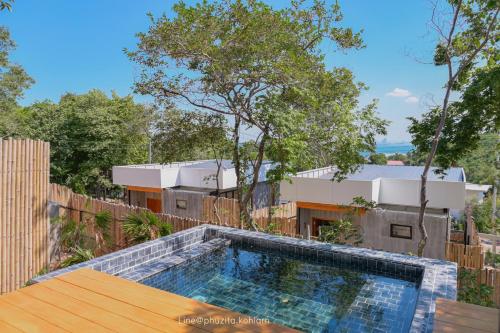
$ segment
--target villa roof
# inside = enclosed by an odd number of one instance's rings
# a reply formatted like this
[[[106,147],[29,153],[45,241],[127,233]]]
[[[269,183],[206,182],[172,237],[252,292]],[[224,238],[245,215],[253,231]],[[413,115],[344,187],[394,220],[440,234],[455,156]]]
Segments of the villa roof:
[[[403,161],[397,160],[388,160],[386,164],[388,165],[397,166],[403,166],[405,165]]]
[[[355,173],[348,175],[346,179],[357,180],[373,180],[378,178],[397,179],[420,180],[424,167],[422,166],[404,166],[382,165],[374,165],[366,164],[361,166],[359,170]],[[445,170],[444,174],[436,174],[435,171],[439,169],[432,166],[428,174],[428,180],[436,180],[464,182],[465,178],[464,172],[462,168],[452,168]]]

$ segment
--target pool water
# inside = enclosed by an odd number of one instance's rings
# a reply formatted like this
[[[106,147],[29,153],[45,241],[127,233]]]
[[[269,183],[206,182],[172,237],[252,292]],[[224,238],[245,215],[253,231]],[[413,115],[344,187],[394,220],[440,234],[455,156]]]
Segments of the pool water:
[[[258,318],[266,318],[272,322],[307,332],[407,332],[411,324],[418,294],[419,281],[408,281],[336,267],[299,259],[276,252],[231,246],[214,252],[144,279],[141,283]]]

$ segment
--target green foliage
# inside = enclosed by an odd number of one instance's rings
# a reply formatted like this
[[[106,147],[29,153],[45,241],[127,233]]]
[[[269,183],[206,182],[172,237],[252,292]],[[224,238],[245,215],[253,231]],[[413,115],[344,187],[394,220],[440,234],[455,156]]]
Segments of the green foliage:
[[[67,219],[63,217],[52,220],[52,223],[60,224],[61,227],[60,232],[60,245],[64,251],[69,251],[74,248],[81,247],[85,246],[87,241],[86,237],[85,224],[78,224],[75,220],[71,219]]]
[[[500,254],[495,254],[489,250],[488,250],[485,255],[485,265],[487,265],[499,267],[500,265]]]
[[[94,254],[92,250],[79,247],[76,247],[71,249],[71,251],[72,255],[63,261],[60,265],[61,268],[67,267],[76,264],[90,260],[94,258]]]
[[[342,15],[338,5],[327,6],[321,1],[293,1],[290,6],[278,10],[260,1],[220,1],[204,2],[190,6],[180,1],[173,6],[174,17],[164,15],[156,19],[152,17],[149,32],[138,34],[138,49],[128,53],[129,57],[143,67],[141,80],[136,85],[136,92],[154,96],[158,102],[169,106],[185,103],[202,111],[226,116],[232,125],[232,158],[236,169],[242,215],[248,215],[248,207],[257,179],[247,174],[258,174],[264,157],[273,161],[276,167],[268,176],[275,183],[292,173],[319,163],[336,164],[339,169],[338,177],[353,171],[363,160],[360,151],[374,151],[375,135],[385,133],[385,123],[375,115],[375,102],[360,110],[357,99],[364,85],[355,83],[352,73],[343,67],[327,70],[319,44],[330,41],[334,49],[363,48],[360,34],[341,26]],[[252,129],[251,139],[239,137],[248,129]]]
[[[15,129],[18,125],[15,120],[10,117],[10,112],[12,112],[18,108],[17,102],[23,95],[24,91],[30,87],[34,82],[32,78],[26,73],[22,67],[10,61],[10,53],[15,50],[16,46],[15,42],[10,38],[10,34],[7,28],[0,26],[0,128],[9,126]],[[9,2],[0,2],[0,10],[5,8],[9,9]],[[2,136],[1,130],[0,132],[0,136]]]
[[[351,218],[347,217],[347,218],[340,219],[332,222],[325,226],[320,226],[320,235],[319,240],[325,242],[340,244],[358,245],[362,243],[362,237],[357,227],[353,225]]]
[[[96,213],[94,217],[95,235],[95,251],[99,253],[104,251],[106,247],[108,247],[111,240],[110,231],[110,225],[112,221],[112,214],[109,210],[105,210]]]
[[[374,153],[369,156],[369,164],[386,165],[387,165],[387,158],[385,154],[381,153]]]
[[[0,11],[5,10],[11,11],[12,9],[12,5],[14,2],[14,0],[0,0]]]
[[[353,198],[351,203],[350,206],[366,208],[367,209],[372,209],[377,207],[377,204],[374,200],[368,201],[361,196],[357,196]],[[353,213],[355,212],[356,208],[354,208],[354,212]]]
[[[481,204],[475,203],[472,209],[472,215],[474,219],[475,224],[479,232],[484,233],[490,233],[494,234],[500,230],[500,219],[496,216],[496,222],[494,225],[491,218],[492,210],[492,195],[486,196]],[[500,207],[500,197],[497,197],[497,207]]]
[[[222,115],[191,111],[181,111],[177,109],[167,109],[159,114],[158,118],[154,123],[154,127],[152,139],[153,145],[153,156],[155,162],[166,163],[177,161],[219,158],[229,158],[230,142],[227,136],[227,121]]]
[[[407,154],[397,153],[387,156],[387,160],[402,161],[406,166],[409,162],[409,158]]]
[[[494,133],[482,135],[478,143],[476,148],[468,153],[458,161],[458,165],[464,168],[468,183],[469,182],[479,184],[494,184],[495,178],[499,178],[499,166],[497,166],[496,155],[500,149],[500,141],[498,135]]]
[[[489,151],[493,151],[498,148],[498,138],[496,134],[500,129],[500,66],[477,70],[473,76],[471,83],[464,87],[461,100],[450,104],[446,120],[436,154],[436,164],[445,169],[458,164],[473,153],[478,148]],[[429,143],[433,136],[440,117],[440,108],[436,108],[423,115],[422,119],[410,118],[410,123],[409,131],[413,136],[412,142],[420,154],[428,154],[430,147]],[[488,178],[481,179],[482,182],[492,178],[499,171],[495,171]],[[494,171],[493,163],[486,169]],[[495,159],[493,153],[488,160]],[[487,140],[488,147],[482,141]]]
[[[459,100],[444,105],[447,112],[443,128],[440,135],[435,158],[437,165],[445,169],[457,164],[457,162],[475,149],[484,133],[497,133],[500,128],[500,67],[498,63],[499,51],[497,43],[498,39],[499,24],[497,19],[500,7],[498,1],[484,0],[450,1],[448,5],[457,16],[457,27],[451,25],[449,35],[438,26],[437,19],[433,16],[433,23],[441,39],[436,47],[434,61],[437,66],[446,65],[449,73],[447,88],[459,92],[461,96]],[[428,112],[419,120],[413,117],[409,117],[410,123],[409,131],[413,136],[412,142],[419,153],[427,155],[431,150],[431,143],[443,113],[442,107],[438,106]],[[434,12],[440,12],[442,8],[437,7]]]
[[[460,269],[458,276],[460,289],[459,287],[458,292],[458,301],[468,303],[479,305],[481,306],[494,307],[494,303],[490,298],[493,292],[493,287],[478,283],[477,276],[478,272],[476,271],[464,269]]]
[[[109,98],[101,91],[93,90],[83,95],[67,94],[62,96],[58,104],[47,101],[35,103],[31,106],[10,112],[10,118],[16,119],[17,128],[0,123],[0,135],[26,137],[48,141],[51,145],[51,182],[67,185],[77,192],[102,197],[117,195],[120,188],[111,183],[111,166],[146,162],[148,149],[148,132],[154,109],[133,102],[132,96],[120,97],[114,94]]]
[[[50,271],[47,268],[43,268],[33,276],[33,278],[29,280],[25,283],[23,287],[26,287],[34,284],[36,283],[32,280],[35,278],[39,276],[47,274]]]
[[[172,225],[164,222],[154,213],[150,211],[142,211],[138,213],[132,213],[128,215],[123,223],[123,230],[132,242],[139,243],[168,235],[172,233],[173,229]]]

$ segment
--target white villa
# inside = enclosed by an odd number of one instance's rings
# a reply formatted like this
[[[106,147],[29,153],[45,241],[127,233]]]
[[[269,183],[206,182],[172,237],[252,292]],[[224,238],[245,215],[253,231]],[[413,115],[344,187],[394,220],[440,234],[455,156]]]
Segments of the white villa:
[[[358,197],[377,203],[377,208],[370,210],[359,209],[357,214],[353,218],[355,225],[359,226],[362,232],[363,242],[362,246],[394,252],[415,252],[420,238],[418,228],[418,211],[420,204],[420,177],[423,167],[412,166],[363,165],[358,172],[349,175],[340,182],[332,181],[336,168],[329,167],[301,172],[291,178],[291,182],[283,181],[280,185],[280,201],[297,201],[297,216],[300,233],[305,236],[319,236],[323,225],[342,218],[353,210],[345,208],[352,205],[353,198]],[[429,237],[425,255],[434,258],[445,258],[445,241],[449,239],[450,227],[450,210],[464,210],[466,198],[466,180],[463,168],[450,168],[442,178],[433,172],[436,168],[431,168],[428,177],[427,192],[428,202],[425,221]]]
[[[178,162],[167,164],[148,164],[117,166],[113,166],[113,184],[126,186],[126,197],[129,204],[148,208],[155,212],[162,212],[184,217],[200,218],[202,196],[215,195],[217,191],[217,164],[215,160],[199,160],[197,161]],[[236,198],[236,192],[237,184],[235,168],[230,160],[222,160],[218,178],[219,184],[219,196],[230,198]],[[272,165],[266,161],[261,168],[259,176],[259,182],[253,198],[253,207],[261,207],[269,204],[271,194],[266,182],[266,173]]]

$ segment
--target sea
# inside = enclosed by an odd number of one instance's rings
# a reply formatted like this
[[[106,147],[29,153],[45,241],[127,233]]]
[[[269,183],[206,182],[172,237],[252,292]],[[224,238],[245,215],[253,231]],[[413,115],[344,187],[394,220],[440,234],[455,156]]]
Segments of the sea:
[[[376,152],[378,153],[389,154],[393,154],[398,153],[405,154],[407,153],[415,147],[410,144],[411,143],[378,143],[376,148]]]
[[[391,155],[397,153],[406,154],[410,151],[413,150],[414,146],[409,143],[377,143],[376,149],[376,153],[381,153],[387,155]],[[371,154],[368,152],[364,152],[363,151],[362,156],[367,157]]]

